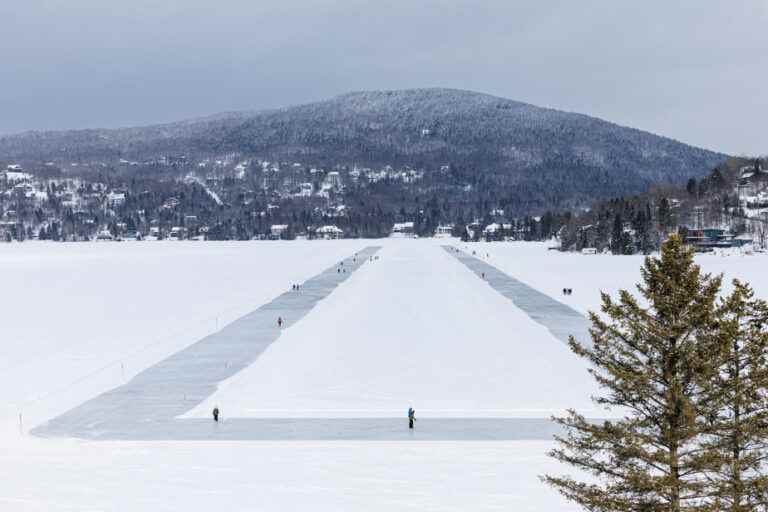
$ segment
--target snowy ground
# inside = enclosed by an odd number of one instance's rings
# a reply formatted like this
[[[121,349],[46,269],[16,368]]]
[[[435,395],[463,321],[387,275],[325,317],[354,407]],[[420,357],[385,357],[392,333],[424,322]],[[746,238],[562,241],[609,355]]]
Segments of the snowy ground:
[[[297,510],[576,510],[539,482],[538,474],[559,470],[545,455],[549,441],[459,442],[240,441],[104,442],[36,438],[20,433],[111,388],[280,294],[294,282],[302,281],[365,246],[366,241],[270,243],[0,244],[0,305],[4,314],[0,327],[0,465],[7,469],[0,481],[0,510],[214,510]],[[425,418],[468,416],[536,416],[570,406],[588,408],[583,395],[590,387],[576,361],[553,336],[431,241],[387,240],[378,260],[362,268],[284,335],[250,367],[226,382],[213,397],[229,416],[263,416],[278,412],[300,416],[397,415],[412,403]],[[574,255],[548,252],[542,244],[466,244],[486,261],[535,288],[582,311],[598,306],[597,289],[611,291],[634,284],[642,258]],[[697,258],[706,270],[749,279],[762,297],[768,297],[764,255],[725,258],[705,254]],[[188,414],[207,417],[210,402]],[[562,298],[562,287],[574,288],[574,295]]]

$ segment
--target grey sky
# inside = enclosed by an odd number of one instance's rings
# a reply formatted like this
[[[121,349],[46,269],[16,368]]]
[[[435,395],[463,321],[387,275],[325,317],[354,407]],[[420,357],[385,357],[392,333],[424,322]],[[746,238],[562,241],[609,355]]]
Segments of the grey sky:
[[[768,0],[647,0],[636,2],[615,0],[367,1],[343,0],[27,0],[0,3],[3,32],[0,47],[0,133],[37,129],[126,126],[177,120],[224,111],[282,106],[317,100],[352,90],[439,86],[472,89],[544,106],[580,112],[669,136],[689,143],[736,154],[768,153]]]

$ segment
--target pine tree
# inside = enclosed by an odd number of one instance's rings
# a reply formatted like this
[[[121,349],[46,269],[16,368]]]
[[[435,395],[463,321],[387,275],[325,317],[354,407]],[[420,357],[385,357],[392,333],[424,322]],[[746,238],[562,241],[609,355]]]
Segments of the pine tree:
[[[642,270],[642,283],[637,287],[647,306],[627,291],[622,289],[617,302],[606,294],[602,295],[602,315],[590,313],[592,345],[583,344],[572,338],[570,344],[574,352],[591,363],[590,371],[603,392],[594,398],[595,403],[622,416],[617,419],[593,423],[575,411],[554,420],[564,428],[565,434],[557,437],[558,447],[549,453],[555,459],[591,475],[590,481],[579,481],[571,476],[547,476],[543,479],[567,498],[594,512],[642,511],[678,512],[701,509],[707,458],[698,450],[697,443],[700,438],[699,405],[703,396],[698,377],[707,366],[706,333],[713,324],[721,278],[702,274],[693,261],[693,252],[674,235],[663,245],[660,258],[647,257]]]
[[[615,255],[624,253],[623,246],[624,241],[623,238],[623,222],[621,214],[617,213],[614,218],[613,227],[612,231],[610,244],[611,252]]]
[[[658,211],[658,222],[660,231],[663,233],[667,232],[669,230],[671,223],[671,205],[666,197],[662,197],[659,204]]]
[[[702,411],[706,419],[703,449],[711,459],[712,472],[708,475],[710,500],[715,511],[746,512],[764,508],[768,503],[768,479],[765,474],[764,466],[768,457],[768,395],[768,333],[765,328],[768,323],[768,303],[755,299],[753,290],[746,284],[734,280],[734,289],[719,308],[717,329],[713,331],[713,350],[709,351],[712,363],[711,371],[701,375],[708,398]]]

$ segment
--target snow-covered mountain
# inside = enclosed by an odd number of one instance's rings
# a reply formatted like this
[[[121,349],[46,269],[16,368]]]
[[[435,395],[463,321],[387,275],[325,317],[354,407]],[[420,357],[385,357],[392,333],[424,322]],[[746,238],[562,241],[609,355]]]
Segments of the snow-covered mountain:
[[[169,154],[208,155],[232,152],[282,161],[297,161],[320,165],[404,165],[431,170],[447,165],[459,170],[459,180],[481,187],[505,191],[513,187],[524,192],[539,207],[551,207],[564,200],[585,200],[642,191],[650,184],[662,182],[680,183],[693,176],[703,176],[726,156],[677,141],[579,114],[549,109],[476,92],[448,89],[416,89],[393,91],[354,92],[319,102],[270,111],[231,113],[165,125],[108,130],[101,129],[54,132],[31,132],[0,138],[0,160],[98,160],[107,161],[123,158],[137,160]]]

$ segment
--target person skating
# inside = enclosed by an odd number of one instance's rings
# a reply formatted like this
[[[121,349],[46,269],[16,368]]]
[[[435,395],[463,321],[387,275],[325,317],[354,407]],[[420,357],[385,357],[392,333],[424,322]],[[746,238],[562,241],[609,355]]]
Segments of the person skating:
[[[281,328],[283,324],[283,320],[282,317],[278,317],[277,322],[278,328]]]
[[[219,416],[220,412],[217,406],[215,406],[212,413],[214,421],[217,422],[219,421]]]
[[[415,415],[415,410],[411,407],[409,407],[408,413],[409,429],[414,429]]]

